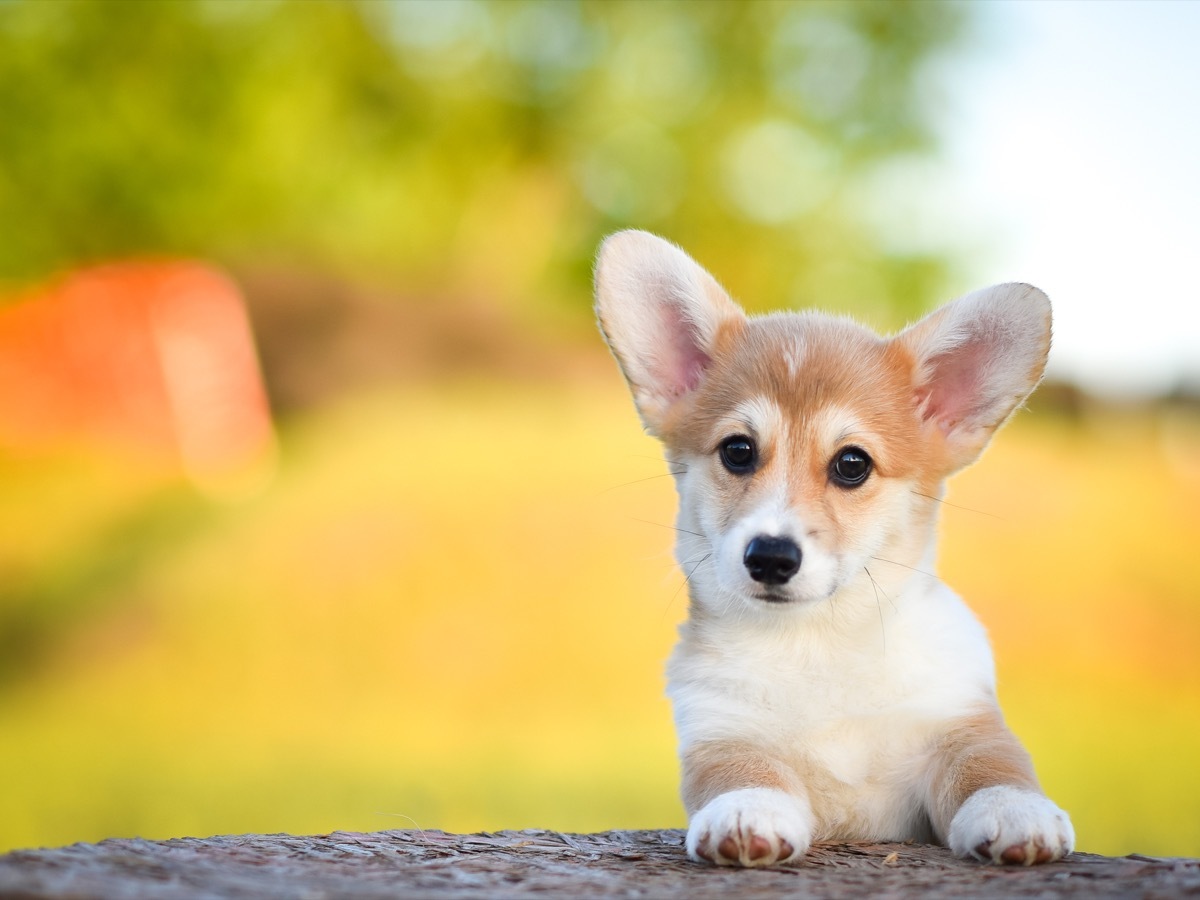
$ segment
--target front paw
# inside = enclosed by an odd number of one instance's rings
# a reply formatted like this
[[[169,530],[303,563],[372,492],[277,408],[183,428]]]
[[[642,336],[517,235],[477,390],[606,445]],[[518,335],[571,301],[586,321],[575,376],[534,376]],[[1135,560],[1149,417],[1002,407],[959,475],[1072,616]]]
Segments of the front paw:
[[[978,790],[965,801],[951,822],[948,839],[951,850],[960,857],[972,857],[989,863],[1031,865],[1056,860],[1070,853],[1074,844],[1074,832],[1067,814],[1038,792],[1009,786],[996,786]]]
[[[752,788],[733,791],[718,796],[705,805],[690,821],[686,842],[687,852],[692,859],[730,866],[768,866],[786,862],[802,856],[812,841],[813,817],[807,801],[775,789]]]

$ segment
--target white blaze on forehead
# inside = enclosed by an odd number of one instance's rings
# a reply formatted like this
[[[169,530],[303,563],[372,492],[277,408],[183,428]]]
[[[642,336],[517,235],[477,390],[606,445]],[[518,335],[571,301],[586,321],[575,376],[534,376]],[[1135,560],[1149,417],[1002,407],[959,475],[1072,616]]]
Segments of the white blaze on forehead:
[[[799,338],[785,346],[782,357],[790,379],[794,381],[798,380],[803,356],[803,345]]]

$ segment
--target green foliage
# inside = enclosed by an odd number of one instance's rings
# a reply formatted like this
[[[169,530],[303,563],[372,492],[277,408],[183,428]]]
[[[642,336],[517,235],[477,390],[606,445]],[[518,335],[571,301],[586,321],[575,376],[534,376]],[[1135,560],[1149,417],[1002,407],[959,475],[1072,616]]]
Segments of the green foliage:
[[[619,227],[648,227],[689,246],[752,307],[840,301],[903,317],[935,298],[947,270],[939,258],[894,256],[850,195],[876,165],[929,150],[925,63],[962,37],[964,7],[923,2],[789,3],[416,0],[392,3],[308,2],[10,2],[0,4],[0,195],[0,277],[13,282],[90,260],[139,254],[193,254],[236,265],[268,258],[378,276],[430,298],[468,294],[533,312],[569,303],[586,309],[585,278],[599,235]]]

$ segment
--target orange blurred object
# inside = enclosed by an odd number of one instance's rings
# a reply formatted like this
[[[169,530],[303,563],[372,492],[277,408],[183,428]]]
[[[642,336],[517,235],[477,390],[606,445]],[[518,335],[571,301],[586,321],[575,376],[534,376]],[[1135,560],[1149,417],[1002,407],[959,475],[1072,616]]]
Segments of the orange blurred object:
[[[253,471],[262,474],[263,464],[273,460],[275,441],[268,404],[244,302],[235,284],[215,269],[192,261],[117,262],[75,273],[0,310],[0,442],[15,447],[38,447],[67,440],[93,440],[134,449],[173,462],[201,486],[218,488]]]

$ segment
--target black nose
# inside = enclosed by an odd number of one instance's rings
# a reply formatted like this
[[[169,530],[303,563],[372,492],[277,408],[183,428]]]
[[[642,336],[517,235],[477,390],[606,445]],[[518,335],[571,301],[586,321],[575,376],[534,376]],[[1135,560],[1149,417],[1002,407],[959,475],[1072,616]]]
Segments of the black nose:
[[[760,535],[752,539],[747,546],[744,557],[744,564],[753,580],[768,585],[778,585],[786,583],[800,568],[802,555],[799,546],[789,538],[770,537]]]

